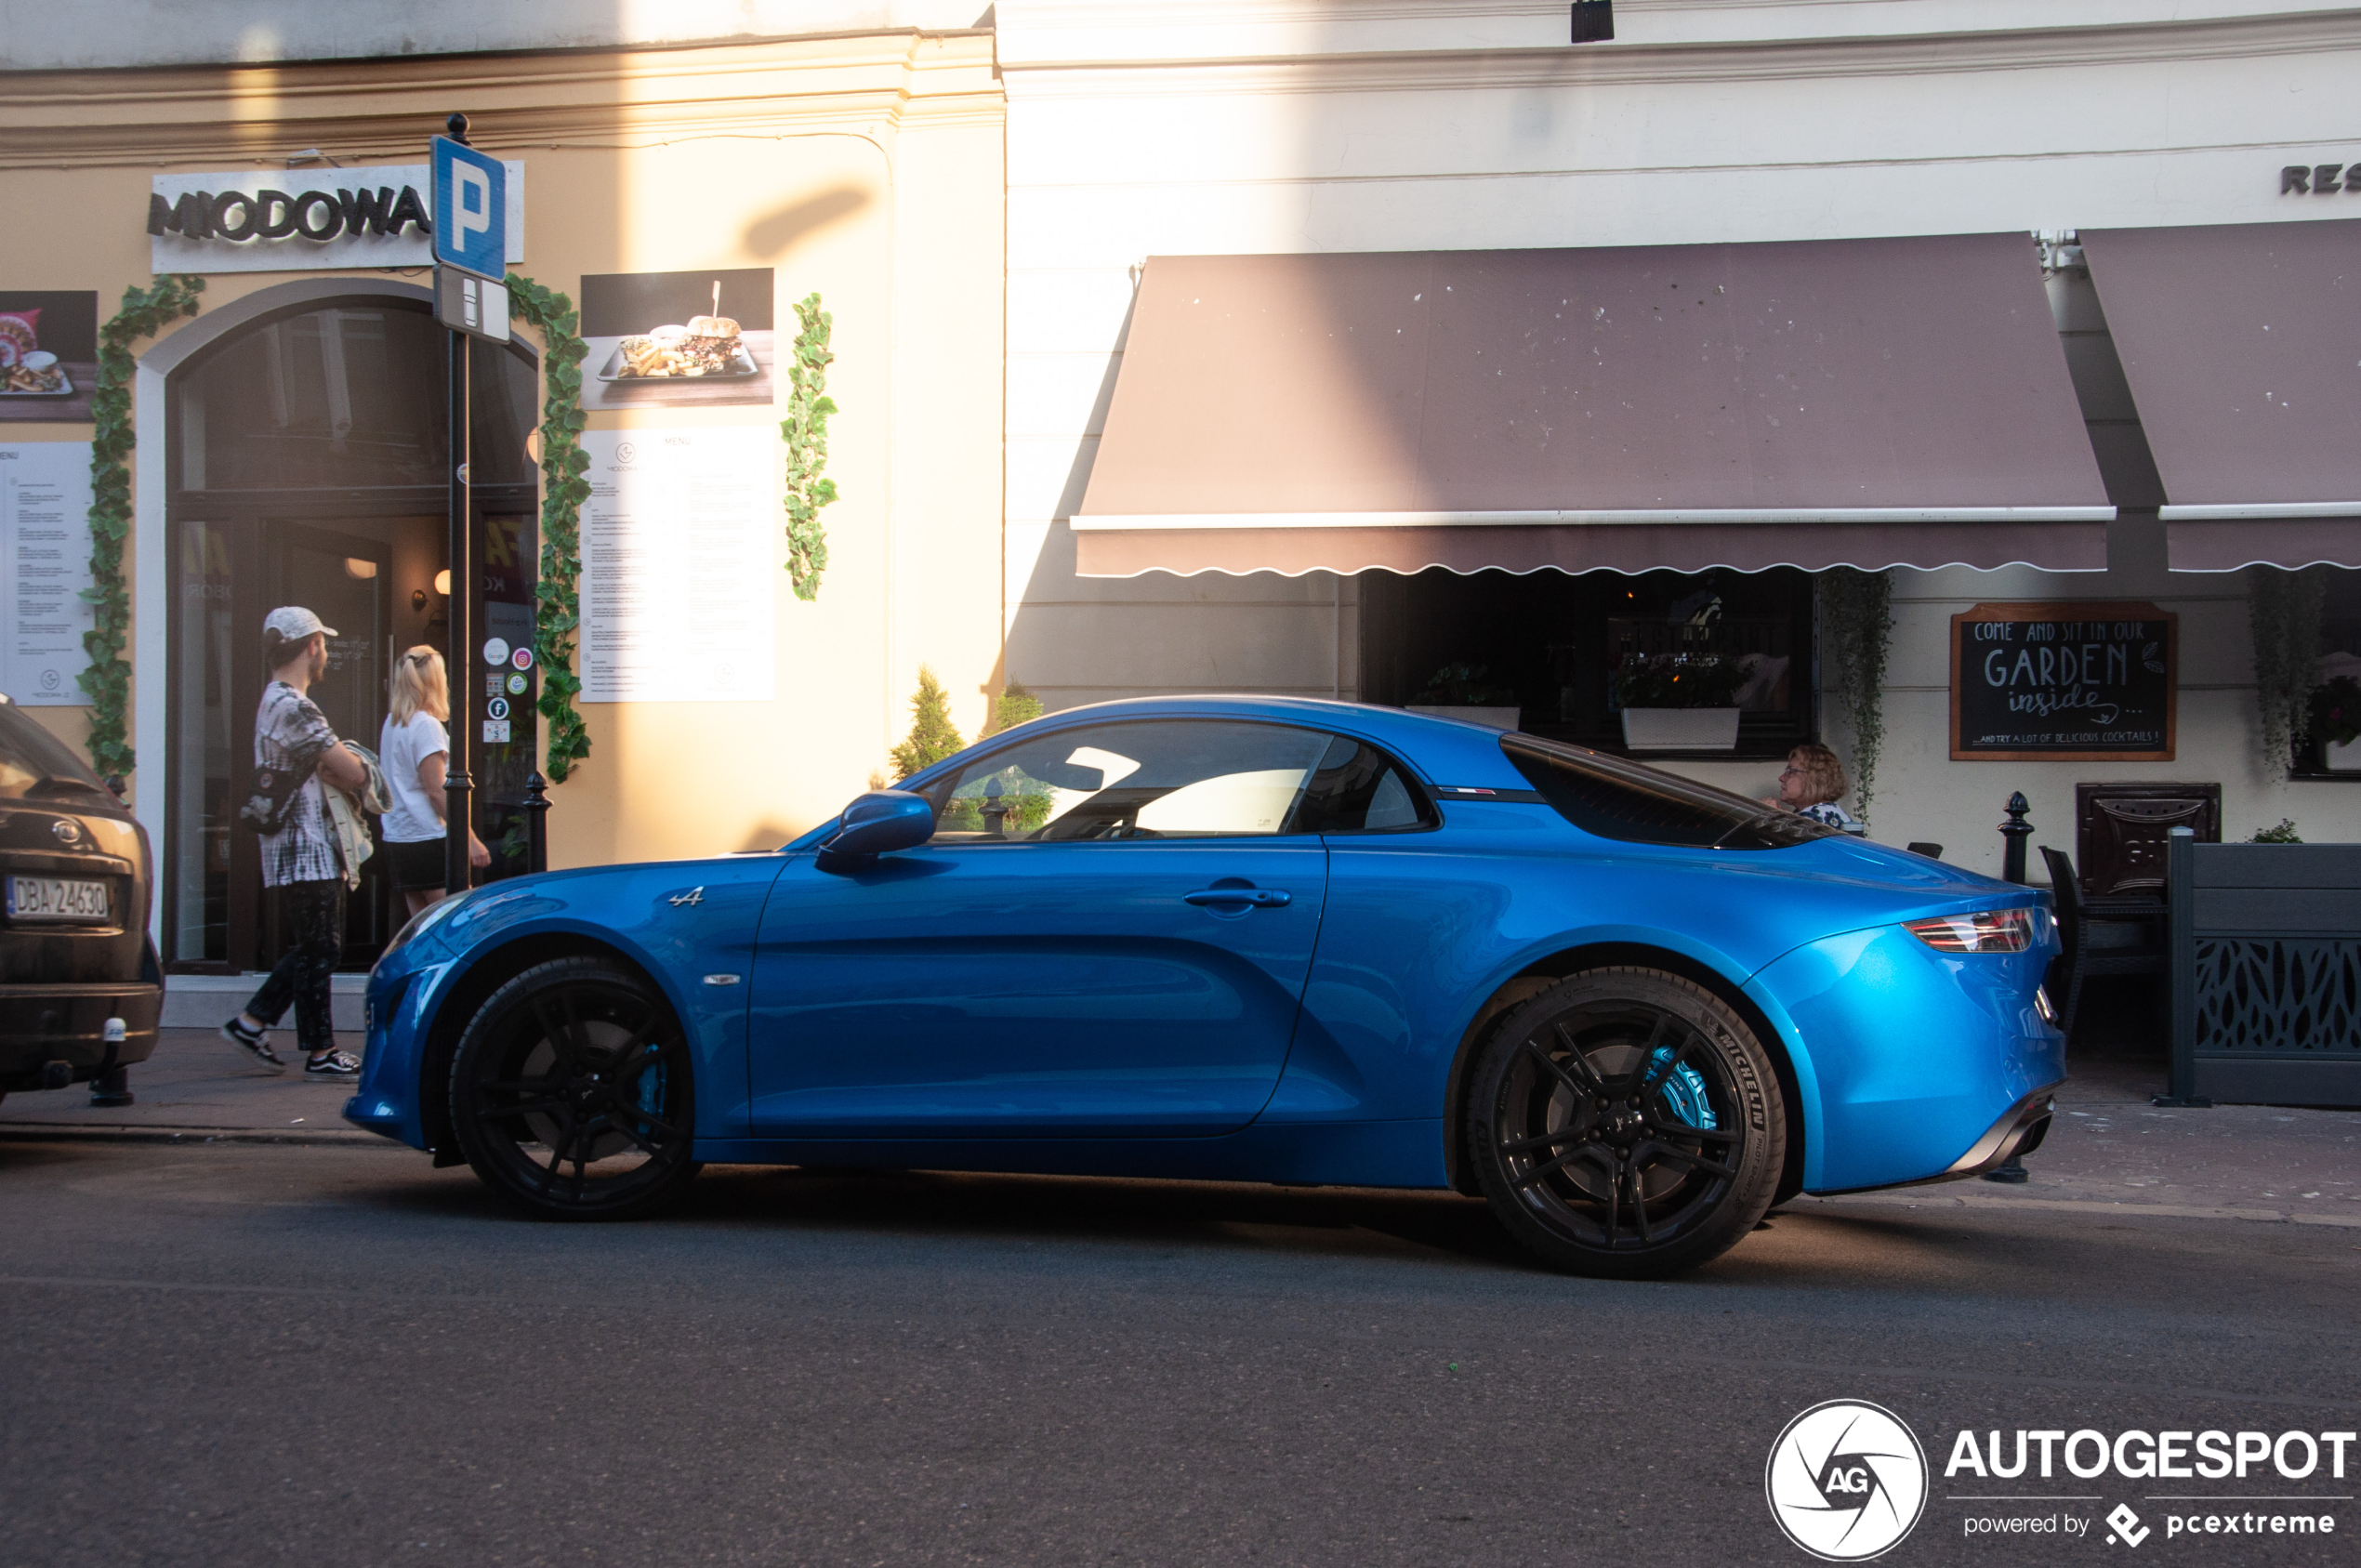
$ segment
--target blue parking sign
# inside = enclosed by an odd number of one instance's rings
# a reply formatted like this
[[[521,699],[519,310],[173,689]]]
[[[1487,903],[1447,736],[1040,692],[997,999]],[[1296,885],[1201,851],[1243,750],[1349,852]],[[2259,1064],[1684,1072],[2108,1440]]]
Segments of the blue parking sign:
[[[433,242],[436,261],[493,280],[503,280],[506,270],[506,170],[503,163],[445,136],[432,139]]]

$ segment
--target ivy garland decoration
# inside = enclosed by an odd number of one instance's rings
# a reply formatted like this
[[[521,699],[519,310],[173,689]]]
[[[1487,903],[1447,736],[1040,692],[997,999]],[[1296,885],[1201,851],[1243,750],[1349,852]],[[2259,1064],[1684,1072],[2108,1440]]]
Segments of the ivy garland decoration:
[[[1892,633],[1891,580],[1886,573],[1839,567],[1819,577],[1823,615],[1824,654],[1835,677],[1834,692],[1853,738],[1855,814],[1866,824],[1883,738],[1882,690]]]
[[[182,274],[158,278],[151,287],[126,286],[119,310],[99,331],[98,372],[90,403],[94,426],[91,458],[91,586],[79,596],[92,605],[93,624],[82,639],[90,662],[76,682],[92,700],[88,747],[95,771],[102,777],[131,775],[137,758],[127,741],[126,717],[133,666],[124,658],[132,612],[123,558],[134,518],[129,460],[136,444],[131,399],[137,365],[130,346],[180,318],[197,315],[204,277]]]
[[[825,477],[827,418],[839,410],[825,393],[825,368],[836,358],[829,349],[833,316],[821,310],[821,296],[816,291],[793,307],[799,323],[789,371],[790,394],[787,415],[779,428],[787,451],[784,505],[787,515],[788,567],[797,598],[807,602],[815,600],[827,562],[825,538],[817,512],[839,497],[835,481]]]
[[[579,441],[587,421],[581,407],[581,362],[588,351],[578,332],[579,319],[570,297],[513,271],[507,279],[512,317],[538,329],[544,339],[545,400],[540,432],[542,444],[541,549],[535,594],[535,656],[542,675],[537,708],[547,723],[545,769],[551,783],[562,783],[591,749],[587,727],[575,705],[583,683],[573,666],[580,621],[580,507],[590,496],[589,460]]]
[[[2308,733],[2312,693],[2318,683],[2316,661],[2320,651],[2320,622],[2326,585],[2325,573],[2316,567],[2294,572],[2267,567],[2254,570],[2249,576],[2249,618],[2262,733],[2264,776],[2270,780],[2283,775],[2292,766],[2294,744]]]

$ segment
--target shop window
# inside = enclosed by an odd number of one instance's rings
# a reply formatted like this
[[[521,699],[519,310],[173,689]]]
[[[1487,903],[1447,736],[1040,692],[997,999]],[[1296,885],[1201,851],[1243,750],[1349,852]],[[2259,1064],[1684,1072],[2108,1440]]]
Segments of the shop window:
[[[2360,779],[2361,771],[2350,768],[2350,753],[2339,753],[2334,768],[2322,747],[2338,731],[2354,720],[2354,694],[2361,692],[2361,570],[2314,569],[2320,581],[2320,619],[2315,672],[2319,684],[2304,721],[2295,728],[2291,772],[2296,776]]]
[[[1756,573],[1533,573],[1428,572],[1406,577],[1375,572],[1362,576],[1363,696],[1394,705],[1516,708],[1523,731],[1603,750],[1624,751],[1622,705],[1686,705],[1672,678],[1704,676],[1715,704],[1740,709],[1737,757],[1776,757],[1816,733],[1814,583],[1808,573],[1784,568]]]

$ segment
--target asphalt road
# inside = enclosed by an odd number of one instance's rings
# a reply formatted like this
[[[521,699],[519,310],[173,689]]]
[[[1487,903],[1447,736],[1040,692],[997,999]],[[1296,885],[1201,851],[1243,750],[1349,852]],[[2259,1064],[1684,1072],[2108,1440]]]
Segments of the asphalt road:
[[[1528,1268],[1476,1205],[1447,1196],[1067,1180],[708,1168],[676,1214],[649,1223],[573,1228],[512,1220],[458,1171],[392,1148],[85,1143],[0,1142],[0,1561],[32,1564],[1311,1563],[1808,1563],[1775,1530],[1762,1494],[1765,1455],[1790,1416],[1830,1398],[1875,1400],[1910,1424],[1935,1468],[1924,1517],[1885,1562],[2353,1562],[2361,1512],[2350,1500],[2300,1505],[2337,1519],[2332,1537],[2167,1538],[2150,1480],[1979,1484],[1941,1473],[1960,1428],[2351,1430],[2361,1425],[2361,1229],[2177,1218],[1861,1206],[1784,1213],[1718,1265],[1679,1283],[1610,1285]],[[2157,1530],[2134,1554],[2104,1536],[1968,1537],[1969,1515],[2103,1514],[2125,1500]],[[2342,1497],[2325,1469],[2304,1482],[2182,1482],[2176,1491]],[[2067,1504],[1959,1503],[1954,1494],[2048,1490],[2102,1498]]]

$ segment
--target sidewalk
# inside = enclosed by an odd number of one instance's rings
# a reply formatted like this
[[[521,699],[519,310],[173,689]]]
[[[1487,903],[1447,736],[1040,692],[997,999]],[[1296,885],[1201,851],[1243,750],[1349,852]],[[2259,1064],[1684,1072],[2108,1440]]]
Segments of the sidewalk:
[[[210,1029],[164,1029],[152,1059],[128,1070],[136,1104],[119,1108],[92,1107],[86,1084],[57,1091],[9,1094],[0,1104],[0,1139],[63,1136],[146,1140],[221,1140],[383,1144],[385,1140],[345,1123],[340,1112],[354,1089],[351,1081],[310,1081],[301,1076],[302,1054],[289,1027],[272,1031],[272,1047],[290,1063],[285,1073],[274,1075]],[[359,1055],[364,1040],[362,1034],[337,1034],[338,1048]]]
[[[2236,1105],[2200,1110],[2160,1110],[2150,1100],[2168,1087],[2166,1063],[2102,1059],[2073,1064],[2073,1074],[2058,1092],[2058,1113],[2043,1146],[2025,1161],[2031,1179],[2019,1186],[1977,1179],[1834,1198],[1799,1200],[1800,1205],[2040,1209],[2320,1224],[2361,1229],[2361,1113]]]
[[[2026,1162],[2032,1179],[2017,1186],[1973,1180],[1827,1199],[1799,1199],[1799,1206],[2011,1208],[2321,1224],[2361,1228],[2361,1113],[2249,1106],[2165,1111],[2149,1103],[2166,1086],[2164,1064],[2104,1059],[2080,1064],[2059,1094],[2059,1113],[2043,1147]],[[382,1140],[341,1121],[350,1085],[305,1081],[297,1068],[271,1076],[209,1030],[169,1029],[152,1060],[130,1070],[136,1105],[109,1111],[89,1106],[86,1087],[8,1096],[0,1105],[0,1139],[89,1137],[117,1140],[382,1144]],[[291,1031],[273,1036],[283,1052],[293,1054]],[[340,1047],[358,1052],[361,1036],[339,1034]]]

